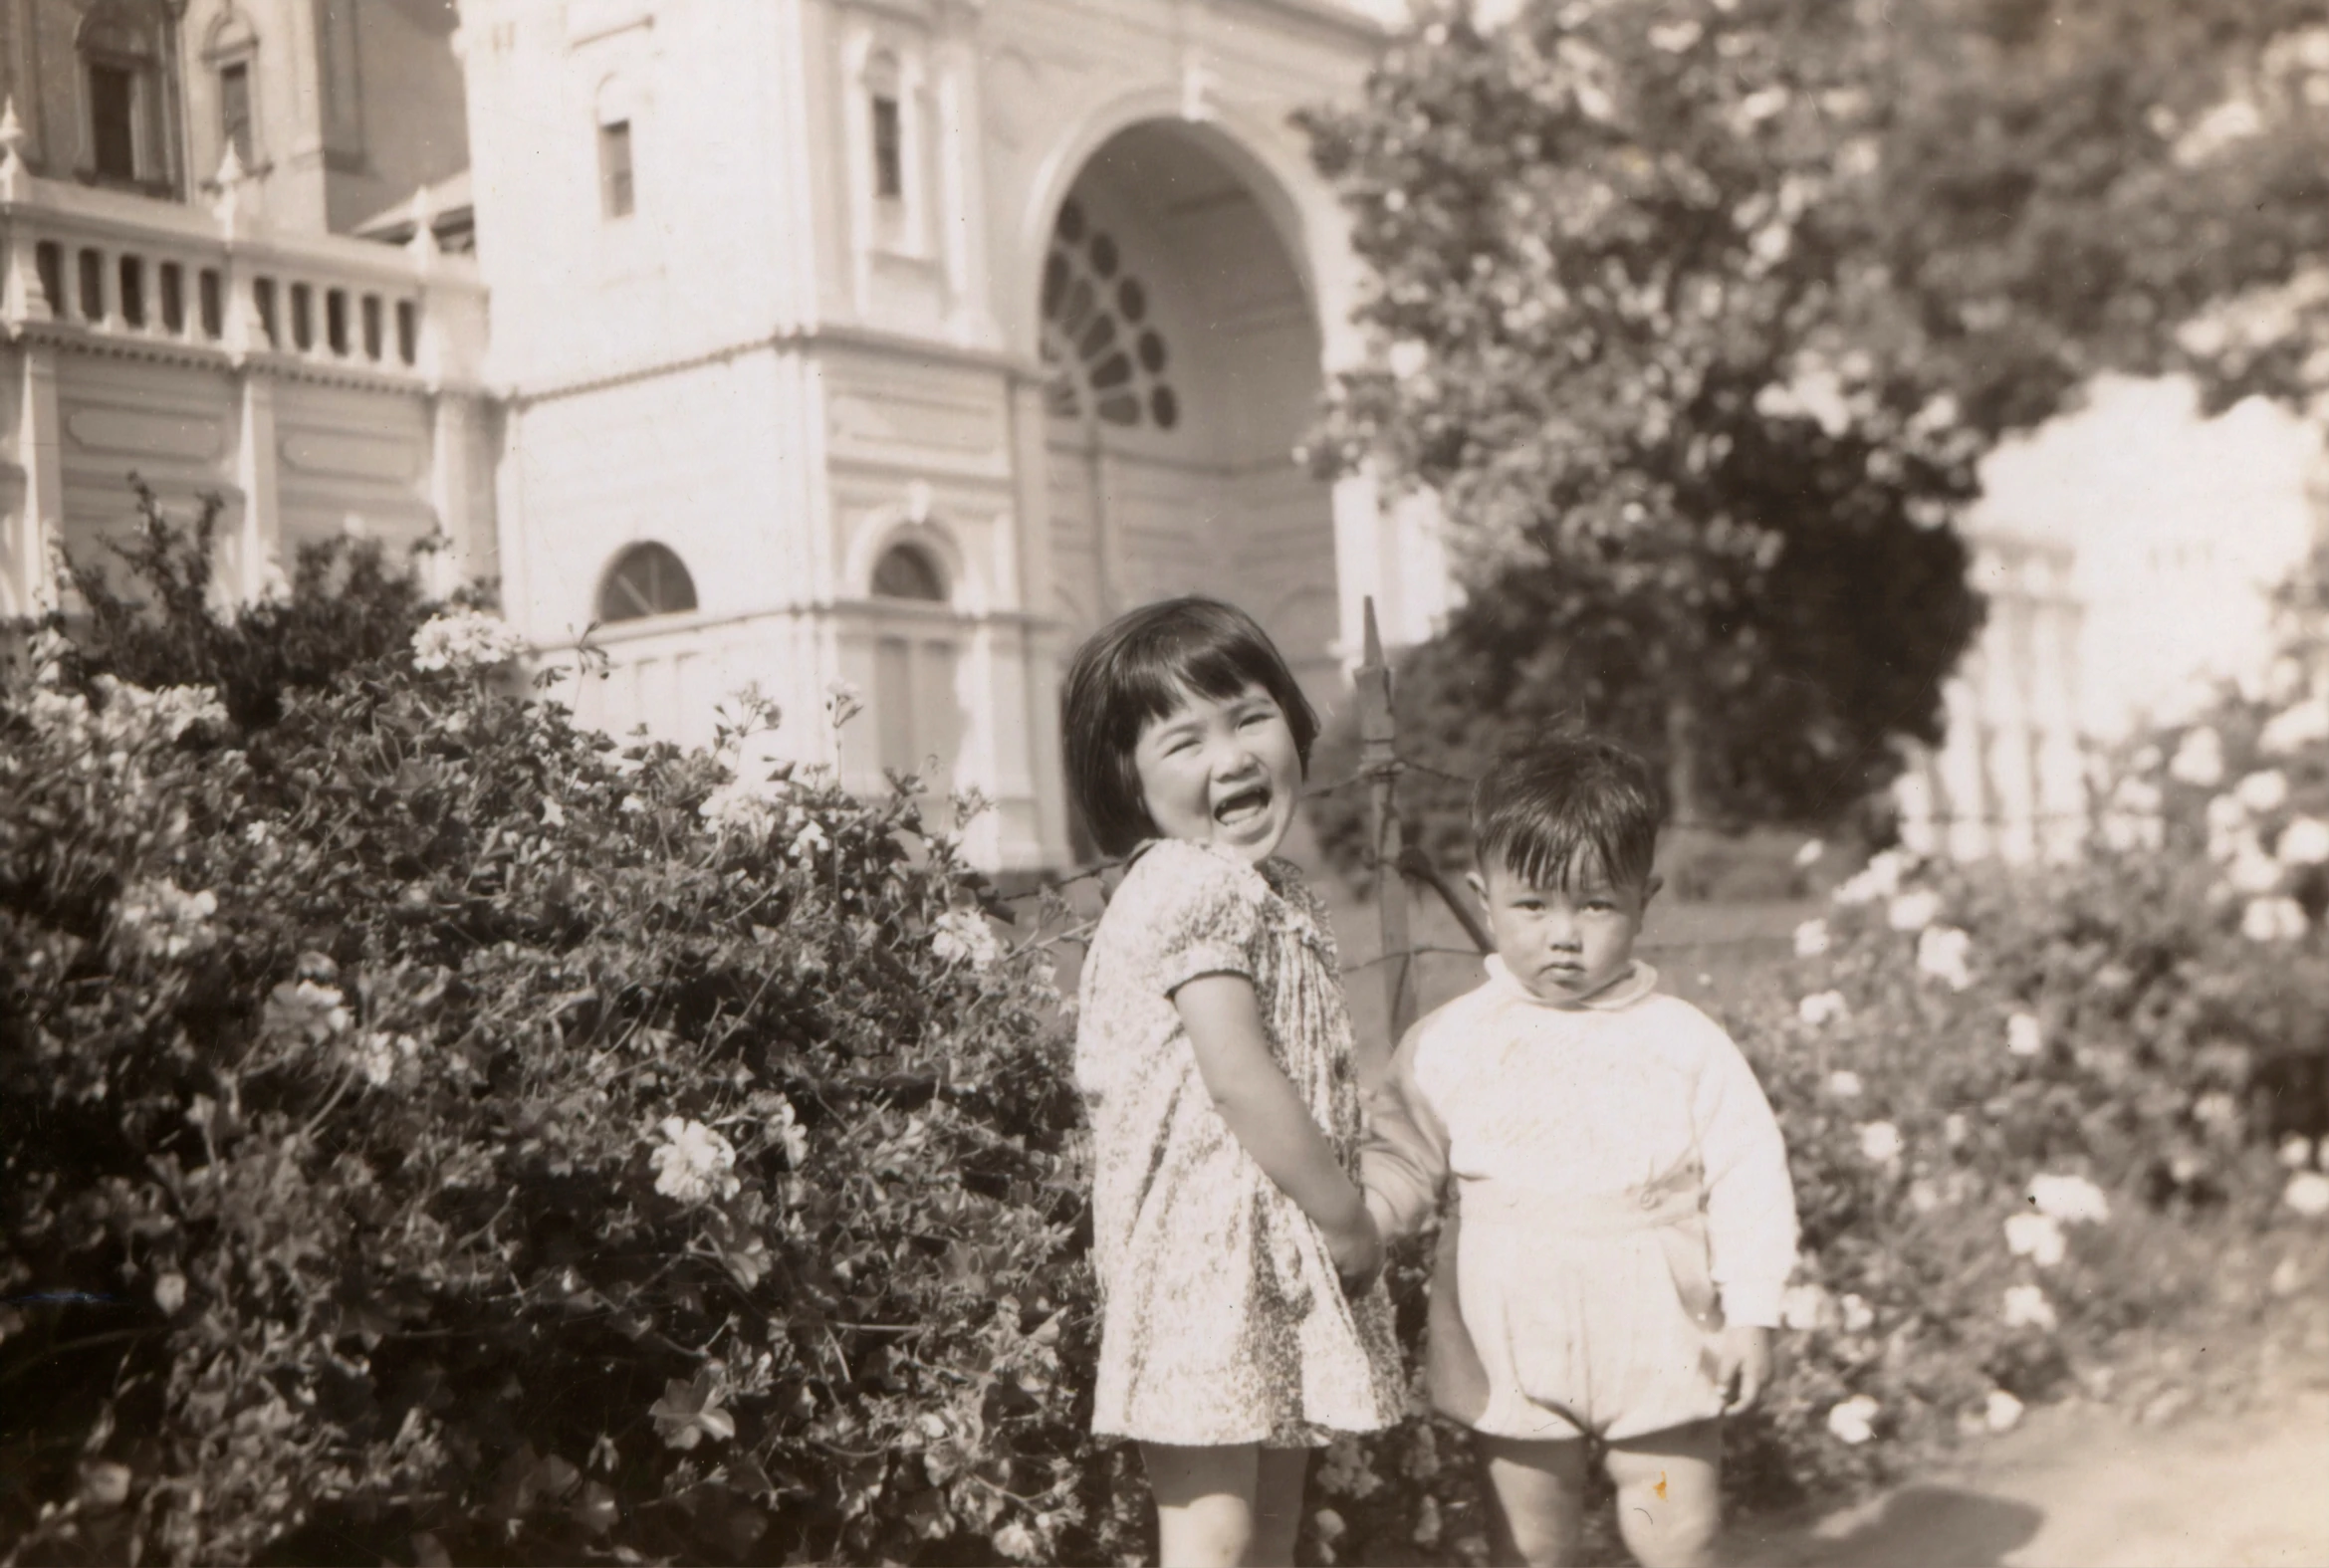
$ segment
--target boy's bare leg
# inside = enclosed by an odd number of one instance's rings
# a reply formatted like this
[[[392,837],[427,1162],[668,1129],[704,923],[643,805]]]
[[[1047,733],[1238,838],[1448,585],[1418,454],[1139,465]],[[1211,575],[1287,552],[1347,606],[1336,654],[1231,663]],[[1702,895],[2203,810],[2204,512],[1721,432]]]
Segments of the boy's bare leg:
[[[1260,1452],[1256,1445],[1193,1447],[1143,1443],[1141,1448],[1157,1511],[1160,1568],[1238,1568],[1250,1561],[1257,1534],[1256,1503]]]
[[[1292,1563],[1295,1540],[1300,1523],[1307,1469],[1311,1458],[1311,1450],[1262,1448],[1259,1453],[1254,1534],[1245,1562],[1256,1565],[1282,1565]]]
[[[1490,1493],[1495,1562],[1502,1568],[1557,1568],[1575,1562],[1583,1497],[1586,1444],[1581,1440],[1530,1441],[1476,1433],[1473,1438]]]
[[[1720,1492],[1721,1429],[1719,1421],[1709,1420],[1609,1445],[1607,1466],[1616,1490],[1620,1529],[1627,1545],[1644,1568],[1703,1568],[1714,1561],[1712,1552],[1721,1525]]]

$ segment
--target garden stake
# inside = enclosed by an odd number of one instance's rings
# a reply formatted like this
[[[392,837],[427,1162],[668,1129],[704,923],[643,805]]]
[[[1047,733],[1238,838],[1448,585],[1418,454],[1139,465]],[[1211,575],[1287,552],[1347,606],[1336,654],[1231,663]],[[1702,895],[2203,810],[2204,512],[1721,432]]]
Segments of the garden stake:
[[[1396,777],[1399,772],[1390,675],[1383,654],[1371,595],[1364,599],[1363,661],[1354,676],[1360,735],[1359,773],[1369,784],[1374,880],[1381,931],[1381,948],[1387,1007],[1388,1037],[1380,1042],[1363,1040],[1356,1042],[1356,1066],[1361,1087],[1371,1088],[1387,1078],[1391,1052],[1415,1019],[1416,1008],[1406,882],[1401,873],[1402,828],[1396,807]]]

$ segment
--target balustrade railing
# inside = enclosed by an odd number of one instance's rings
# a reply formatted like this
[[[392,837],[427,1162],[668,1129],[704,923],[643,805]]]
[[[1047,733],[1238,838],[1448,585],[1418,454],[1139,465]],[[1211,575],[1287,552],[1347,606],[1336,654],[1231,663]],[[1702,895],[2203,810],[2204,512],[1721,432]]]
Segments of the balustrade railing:
[[[32,328],[129,343],[181,345],[436,383],[476,381],[484,347],[484,294],[472,258],[439,254],[426,221],[410,244],[399,248],[339,235],[298,232],[273,225],[255,208],[252,184],[231,162],[221,173],[221,194],[207,209],[34,176],[23,163],[12,114],[0,121],[0,323],[13,337]]]

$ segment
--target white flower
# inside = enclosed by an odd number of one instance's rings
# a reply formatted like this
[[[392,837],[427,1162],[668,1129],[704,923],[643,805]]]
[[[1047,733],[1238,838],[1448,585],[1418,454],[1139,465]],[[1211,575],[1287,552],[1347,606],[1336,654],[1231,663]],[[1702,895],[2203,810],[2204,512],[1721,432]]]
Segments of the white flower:
[[[376,1087],[387,1084],[400,1061],[417,1054],[417,1042],[408,1034],[390,1035],[383,1031],[375,1031],[366,1035],[354,1052],[355,1065],[367,1082]]]
[[[1991,1433],[2002,1434],[2010,1431],[2019,1425],[2025,1410],[2024,1403],[2006,1390],[1996,1389],[1987,1394],[1982,1414],[1983,1423]]]
[[[1888,1120],[1862,1124],[1858,1131],[1859,1146],[1863,1157],[1873,1163],[1887,1166],[1897,1162],[1905,1148],[1905,1141],[1896,1125]]]
[[[294,997],[313,1013],[320,1015],[323,1024],[330,1033],[342,1033],[350,1026],[351,1018],[344,1004],[344,994],[337,988],[309,980],[299,980],[294,988]]]
[[[1945,1117],[1943,1127],[1945,1145],[1953,1149],[1963,1145],[1970,1133],[1970,1123],[1964,1113],[1952,1112]]]
[[[459,610],[437,615],[419,627],[410,638],[415,668],[424,671],[450,670],[463,671],[490,669],[526,652],[526,640],[500,617]]]
[[[2307,748],[2329,741],[2329,701],[2309,698],[2293,703],[2266,723],[2259,735],[2258,748],[2264,755],[2278,757],[2295,755]]]
[[[2292,1170],[2301,1170],[2310,1166],[2314,1161],[2315,1147],[2311,1141],[2300,1135],[2292,1135],[2283,1141],[2277,1151],[2277,1158],[2283,1166]]]
[[[2213,787],[2221,782],[2224,770],[2220,738],[2213,728],[2201,726],[2186,733],[2169,765],[2169,774],[2178,781],[2201,787]]]
[[[776,1133],[785,1151],[790,1169],[797,1174],[804,1169],[808,1158],[809,1142],[806,1130],[800,1123],[795,1109],[789,1101],[780,1100],[774,1119]]]
[[[2043,1028],[2034,1013],[2018,1011],[2008,1017],[2006,1029],[2007,1047],[2010,1054],[2020,1057],[2031,1057],[2041,1054],[2044,1046]]]
[[[2164,819],[2157,814],[2137,814],[2114,810],[2105,812],[2099,821],[2104,844],[2114,852],[2122,854],[2161,847],[2165,837]]]
[[[1652,46],[1666,53],[1683,53],[1695,45],[1703,35],[1703,28],[1695,21],[1683,20],[1675,22],[1653,25],[1648,29],[1647,37]]]
[[[2046,1331],[2054,1329],[2058,1323],[2056,1312],[2042,1288],[2034,1284],[2015,1284],[2004,1290],[2001,1311],[2004,1323],[2011,1328],[2028,1327]]]
[[[1831,936],[1824,920],[1812,919],[1798,924],[1793,931],[1793,951],[1796,957],[1806,959],[1822,956],[1830,950]]]
[[[156,1277],[153,1289],[153,1296],[157,1307],[166,1315],[173,1315],[184,1305],[188,1285],[182,1274],[170,1270]]]
[[[1855,1333],[1864,1332],[1875,1324],[1875,1311],[1864,1298],[1855,1293],[1845,1293],[1839,1301],[1842,1326],[1846,1332]]]
[[[1899,891],[1900,880],[1907,867],[1906,857],[1899,850],[1885,850],[1872,857],[1864,868],[1836,888],[1831,896],[1834,902],[1850,905],[1862,904],[1892,897]]]
[[[2279,770],[2273,769],[2250,774],[2241,780],[2233,792],[2236,799],[2250,812],[2265,813],[2275,810],[2285,802],[2289,793],[2286,776]]]
[[[932,950],[941,961],[947,963],[968,963],[974,971],[985,972],[1003,957],[1002,949],[984,917],[975,912],[950,910],[933,921]]]
[[[736,1152],[725,1137],[697,1121],[672,1116],[659,1123],[663,1139],[650,1156],[650,1167],[656,1172],[655,1191],[686,1204],[699,1204],[713,1197],[730,1198],[741,1186],[733,1173]]]
[[[1848,1100],[1858,1098],[1863,1092],[1863,1082],[1856,1073],[1849,1070],[1840,1069],[1830,1073],[1824,1086],[1828,1093],[1838,1099]]]
[[[763,790],[739,779],[716,787],[698,807],[698,814],[717,831],[732,831],[748,837],[763,838],[773,831],[782,817],[784,808],[781,802]]]
[[[1939,925],[1926,928],[1920,936],[1917,953],[1917,966],[1921,972],[1941,980],[1955,991],[1965,991],[1975,983],[1969,965],[1971,942],[1969,934],[1961,929]]]
[[[1874,1436],[1873,1423],[1882,1411],[1878,1402],[1866,1395],[1858,1395],[1838,1403],[1829,1412],[1826,1425],[1831,1435],[1847,1445],[1858,1446],[1869,1442]]]
[[[2329,1176],[2315,1171],[2304,1171],[2293,1174],[2284,1190],[2282,1202],[2305,1218],[2316,1219],[2329,1213]]]
[[[2130,776],[2120,780],[2110,795],[2110,804],[2124,811],[2141,814],[2155,813],[2161,809],[2164,800],[2157,784],[2144,778]]]
[[[2238,1102],[2233,1096],[2222,1091],[2213,1091],[2198,1097],[2193,1106],[2194,1119],[2203,1126],[2220,1133],[2228,1133],[2236,1129],[2241,1119]]]
[[[123,892],[116,913],[116,924],[123,935],[136,950],[152,958],[175,959],[206,947],[216,938],[210,922],[217,909],[216,895],[207,889],[189,895],[167,879],[152,879],[135,883]]]
[[[1921,932],[1931,925],[1941,912],[1942,902],[1940,895],[1932,890],[1919,890],[1898,895],[1891,901],[1888,912],[1888,921],[1893,930],[1905,932]]]
[[[1803,1024],[1818,1027],[1848,1014],[1848,1006],[1841,993],[1832,990],[1804,996],[1798,1004],[1798,1015]]]
[[[1427,368],[1431,351],[1421,339],[1403,338],[1391,344],[1387,353],[1387,363],[1394,377],[1402,381],[1413,380]]]
[[[1034,1534],[1023,1521],[1014,1519],[994,1532],[990,1539],[997,1552],[1006,1559],[1016,1562],[1034,1562],[1041,1553],[1042,1549]]]
[[[2241,934],[2249,940],[2261,943],[2301,938],[2307,929],[2308,921],[2303,910],[2293,899],[2284,896],[2253,899],[2245,907],[2241,924]]]
[[[1779,1310],[1782,1327],[1797,1331],[1810,1331],[1820,1326],[1829,1309],[1830,1295],[1824,1288],[1814,1283],[1802,1283],[1789,1286],[1782,1293]]]
[[[1814,865],[1823,857],[1826,847],[1821,839],[1813,838],[1804,841],[1795,852],[1792,858],[1794,866],[1799,869],[1807,869]]]
[[[2097,1185],[2083,1176],[2041,1174],[2031,1178],[2026,1191],[2027,1200],[2041,1216],[2071,1224],[2102,1224],[2108,1222],[2110,1211],[2107,1196]]]
[[[2051,1267],[2062,1261],[2066,1254],[2066,1237],[2057,1220],[2041,1214],[2016,1214],[2004,1222],[2005,1239],[2010,1254],[2027,1257],[2039,1268]]]
[[[2290,820],[2279,837],[2275,855],[2283,866],[2312,866],[2329,862],[2329,822],[2310,816],[2299,816]]]
[[[805,863],[813,861],[817,854],[829,850],[831,846],[830,840],[819,823],[814,819],[809,819],[793,839],[790,852],[795,860]]]
[[[2234,892],[2252,897],[2270,894],[2279,888],[2283,872],[2282,864],[2264,851],[2253,833],[2243,831],[2234,847],[2234,855],[2225,873],[2226,883]]]

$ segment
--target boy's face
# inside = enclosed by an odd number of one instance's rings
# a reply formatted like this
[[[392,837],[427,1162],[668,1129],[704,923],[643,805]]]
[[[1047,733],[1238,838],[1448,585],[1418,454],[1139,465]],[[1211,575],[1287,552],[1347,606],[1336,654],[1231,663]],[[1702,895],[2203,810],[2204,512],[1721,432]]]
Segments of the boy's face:
[[[1518,876],[1507,865],[1497,864],[1468,878],[1482,902],[1498,954],[1515,980],[1544,1002],[1576,1002],[1596,994],[1627,974],[1646,909],[1662,883],[1654,873],[1638,886],[1614,886],[1596,863],[1579,865],[1557,886],[1538,886]]]

